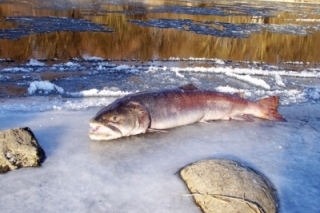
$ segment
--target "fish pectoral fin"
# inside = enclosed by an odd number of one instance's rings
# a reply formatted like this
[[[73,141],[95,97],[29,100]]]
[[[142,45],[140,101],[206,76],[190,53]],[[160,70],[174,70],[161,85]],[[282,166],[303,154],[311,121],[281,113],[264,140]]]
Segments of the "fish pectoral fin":
[[[168,131],[167,130],[163,130],[159,129],[148,128],[147,131],[148,132],[162,133],[168,133]]]
[[[202,119],[198,122],[200,123],[204,123],[208,124],[212,122],[214,122],[214,120],[209,121]]]
[[[237,114],[239,115],[234,115],[230,117],[231,119],[241,121],[248,121],[250,122],[254,121],[249,115],[245,114]]]

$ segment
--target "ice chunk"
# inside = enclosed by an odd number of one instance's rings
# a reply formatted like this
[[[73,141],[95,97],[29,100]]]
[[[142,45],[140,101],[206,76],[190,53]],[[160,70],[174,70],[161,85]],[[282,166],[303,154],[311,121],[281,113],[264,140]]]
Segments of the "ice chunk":
[[[45,66],[45,63],[39,61],[35,59],[30,59],[29,63],[25,64],[28,66]]]
[[[28,92],[30,95],[35,94],[38,90],[41,93],[48,94],[52,92],[56,92],[62,94],[64,91],[64,89],[48,81],[35,81],[29,84]]]
[[[130,94],[131,93],[126,91],[122,91],[116,90],[117,91],[105,89],[101,90],[96,89],[94,88],[95,89],[85,90],[78,92],[68,93],[69,95],[77,97],[89,97],[106,96],[122,96]]]

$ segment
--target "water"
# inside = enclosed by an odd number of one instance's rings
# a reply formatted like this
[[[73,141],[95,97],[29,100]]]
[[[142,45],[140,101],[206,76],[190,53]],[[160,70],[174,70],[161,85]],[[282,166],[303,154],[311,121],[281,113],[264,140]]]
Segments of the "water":
[[[1,4],[1,17],[7,17],[1,21],[1,47],[0,58],[18,61],[26,61],[32,58],[38,59],[67,61],[73,58],[80,58],[85,54],[101,57],[105,59],[134,59],[146,61],[152,59],[166,59],[173,56],[178,57],[215,58],[233,60],[261,61],[274,64],[289,61],[296,61],[314,63],[320,62],[315,53],[319,46],[319,10],[312,4],[282,4],[260,3],[254,4],[225,2],[217,3],[162,2],[157,6],[158,1],[147,4],[131,2],[120,4],[92,3],[84,6],[78,5],[71,6],[55,11],[56,6],[32,6],[32,4]],[[64,26],[59,26],[59,21],[62,17],[67,18]],[[90,21],[92,26],[83,27],[85,20]],[[16,32],[24,29],[25,36]],[[17,40],[8,40],[4,38],[9,38]],[[33,29],[28,31],[27,27]],[[108,33],[102,31],[113,31]],[[24,50],[22,55],[20,49]]]

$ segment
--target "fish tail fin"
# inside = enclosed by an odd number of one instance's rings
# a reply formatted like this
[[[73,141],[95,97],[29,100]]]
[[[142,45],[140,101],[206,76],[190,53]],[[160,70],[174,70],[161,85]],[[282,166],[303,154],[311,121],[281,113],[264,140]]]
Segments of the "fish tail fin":
[[[265,119],[276,121],[286,121],[278,112],[279,100],[279,96],[272,96],[270,97],[264,98],[258,101],[262,115],[261,117]]]

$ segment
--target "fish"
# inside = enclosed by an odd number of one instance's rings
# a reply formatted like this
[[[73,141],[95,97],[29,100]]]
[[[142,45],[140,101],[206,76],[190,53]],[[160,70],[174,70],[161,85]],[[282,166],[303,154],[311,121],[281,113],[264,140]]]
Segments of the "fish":
[[[171,128],[201,122],[207,122],[219,120],[228,120],[253,121],[252,117],[275,121],[286,121],[284,117],[278,113],[279,100],[280,96],[271,96],[255,101],[247,100],[241,95],[224,93],[212,90],[205,90],[199,89],[191,83],[177,88],[152,91],[140,92],[128,95],[118,99],[100,110],[96,114],[89,122],[90,127],[89,136],[92,140],[111,140],[128,136],[142,134],[148,132],[161,132]]]

